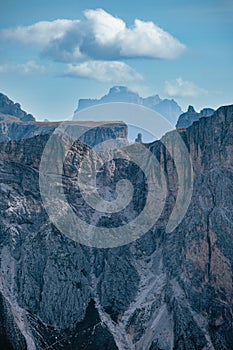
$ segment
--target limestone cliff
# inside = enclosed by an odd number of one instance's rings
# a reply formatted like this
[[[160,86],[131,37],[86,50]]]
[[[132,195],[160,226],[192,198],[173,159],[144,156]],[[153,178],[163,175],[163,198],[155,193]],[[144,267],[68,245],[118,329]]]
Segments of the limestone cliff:
[[[50,135],[41,135],[23,140],[13,140],[0,144],[0,191],[1,195],[0,248],[1,269],[0,273],[0,321],[0,343],[3,349],[75,349],[98,350],[117,349],[134,350],[203,349],[228,350],[233,348],[233,291],[232,284],[233,262],[233,158],[233,106],[219,108],[210,118],[202,118],[187,129],[179,131],[190,152],[194,169],[194,188],[191,203],[184,219],[175,230],[167,234],[165,228],[178,193],[177,172],[171,155],[159,140],[148,146],[158,160],[167,180],[168,193],[164,209],[159,220],[153,228],[137,241],[122,247],[105,249],[90,248],[74,242],[59,232],[50,221],[42,203],[39,189],[38,172],[41,155]],[[100,193],[104,196],[108,193],[112,196],[120,178],[129,178],[134,188],[133,200],[124,211],[112,216],[100,215],[96,224],[115,225],[134,218],[144,208],[147,191],[147,185],[142,171],[128,160],[117,160],[109,173],[103,165],[97,180]],[[84,201],[77,186],[77,177],[80,161],[90,151],[90,147],[78,141],[72,147],[64,163],[63,184],[67,199],[77,215],[89,222],[93,222],[93,211]]]

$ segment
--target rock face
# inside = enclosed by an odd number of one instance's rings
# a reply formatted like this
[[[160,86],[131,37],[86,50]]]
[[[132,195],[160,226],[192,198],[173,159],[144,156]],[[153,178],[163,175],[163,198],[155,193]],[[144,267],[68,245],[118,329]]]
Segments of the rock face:
[[[35,119],[31,114],[27,114],[26,112],[22,110],[20,105],[19,103],[15,103],[11,100],[5,95],[1,93],[0,94],[0,113],[12,116],[19,119],[24,122],[35,121]]]
[[[150,96],[146,98],[141,98],[138,94],[123,86],[114,86],[109,90],[108,94],[99,99],[80,99],[78,102],[78,107],[74,115],[74,120],[76,119],[78,120],[77,112],[81,111],[83,109],[97,105],[105,103],[118,102],[122,102],[138,104],[154,110],[159,113],[166,118],[171,122],[174,126],[177,120],[182,111],[180,107],[173,99],[170,100],[166,99],[162,100],[158,95]]]
[[[38,172],[41,155],[50,135],[41,135],[23,140],[13,140],[0,144],[0,177],[1,209],[0,234],[0,321],[0,343],[4,349],[73,349],[102,350],[113,349],[134,350],[203,349],[228,350],[233,348],[233,287],[232,283],[233,263],[233,158],[233,106],[219,108],[210,118],[202,118],[180,134],[189,149],[194,169],[194,188],[191,202],[185,217],[178,227],[168,234],[164,231],[178,193],[177,174],[172,157],[159,140],[148,146],[158,160],[167,180],[168,194],[162,215],[154,227],[142,237],[133,243],[117,248],[100,249],[83,246],[60,233],[50,221],[42,203],[39,188]],[[130,178],[134,189],[133,200],[125,210],[111,216],[99,215],[97,224],[103,224],[107,227],[134,218],[144,208],[147,191],[147,185],[142,171],[126,159],[117,159],[114,166],[101,168],[97,180],[98,189],[102,195],[114,196],[116,184],[122,178]],[[80,162],[90,151],[90,147],[78,141],[71,148],[64,164],[63,184],[67,199],[75,213],[91,224],[96,217],[81,197],[77,184],[77,174]]]
[[[20,105],[11,101],[8,97],[0,93],[0,142],[3,142],[11,140],[18,140],[30,138],[39,135],[51,135],[62,124],[66,124],[71,131],[71,134],[78,135],[83,134],[79,139],[89,145],[94,146],[104,141],[118,138],[125,139],[125,143],[127,143],[128,130],[126,125],[122,122],[100,122],[103,124],[100,130],[99,123],[90,121],[86,122],[51,122],[47,121],[41,122],[36,122],[34,117],[21,110]]]
[[[200,113],[196,112],[193,106],[189,106],[187,112],[184,113],[180,115],[176,125],[176,128],[186,128],[193,124],[193,122],[198,120],[203,117],[208,117],[214,114],[214,110],[210,108],[205,108],[200,111]]]
[[[0,114],[0,142],[12,140],[17,140],[26,139],[34,137],[38,135],[51,135],[57,128],[61,126],[62,122],[22,122],[15,118]],[[80,138],[80,140],[91,146],[94,146],[104,141],[119,138],[124,139],[126,144],[127,142],[128,130],[126,125],[122,122],[115,122],[111,123],[107,122],[102,126],[101,131],[96,122],[67,122],[66,125],[69,125],[69,129],[72,129],[71,134],[76,135],[83,134]]]

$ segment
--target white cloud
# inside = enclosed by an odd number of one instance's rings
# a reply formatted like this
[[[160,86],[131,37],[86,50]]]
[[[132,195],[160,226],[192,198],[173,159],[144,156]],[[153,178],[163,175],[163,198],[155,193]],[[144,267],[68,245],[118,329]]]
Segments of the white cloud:
[[[64,61],[73,63],[82,60],[118,60],[124,58],[129,58],[140,57],[170,59],[178,57],[186,47],[170,34],[165,31],[152,22],[146,22],[136,19],[132,28],[127,27],[125,22],[121,19],[113,16],[102,9],[95,10],[87,10],[83,13],[85,17],[84,21],[76,20],[59,19],[54,21],[44,21],[38,22],[30,26],[22,26],[15,29],[10,29],[2,30],[0,34],[3,38],[16,40],[26,44],[33,44],[42,48],[43,54],[59,61]]]
[[[2,37],[8,39],[13,39],[21,42],[25,44],[31,44],[38,45],[43,47],[50,43],[52,40],[56,40],[60,39],[71,29],[80,22],[77,20],[58,19],[53,21],[41,21],[29,26],[20,26],[14,29],[3,29],[1,32]]]
[[[126,25],[124,21],[118,18],[113,17],[113,16],[102,9],[99,9],[95,10],[88,10],[84,12],[86,19],[87,17],[88,23],[92,28],[93,33],[97,41],[98,42],[103,45],[112,45],[117,39],[119,34],[125,31],[126,27]]]
[[[119,83],[137,80],[142,80],[142,76],[139,74],[132,68],[123,62],[115,61],[89,61],[76,65],[69,64],[66,74],[68,76],[86,78],[92,78],[98,81],[103,82]]]
[[[39,73],[44,73],[46,70],[47,69],[43,66],[37,64],[33,61],[28,61],[28,62],[20,64],[6,64],[0,65],[0,73],[8,73],[10,72],[17,73],[25,75],[38,72]]]
[[[122,56],[129,57],[140,57],[172,59],[178,57],[182,53],[185,48],[186,47],[176,39],[152,22],[144,22],[139,20],[135,20],[134,27],[131,29],[127,29],[119,35],[119,40],[121,52]]]
[[[189,81],[185,81],[181,78],[178,78],[172,81],[165,81],[165,93],[170,97],[193,97],[208,93],[208,91],[195,85],[194,83]]]

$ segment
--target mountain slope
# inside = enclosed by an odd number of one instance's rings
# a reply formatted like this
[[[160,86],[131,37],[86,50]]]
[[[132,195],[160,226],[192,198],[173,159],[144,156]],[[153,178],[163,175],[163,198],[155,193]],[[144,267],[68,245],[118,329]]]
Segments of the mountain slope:
[[[194,190],[190,205],[184,219],[177,228],[168,234],[164,231],[178,193],[177,173],[171,156],[159,140],[148,146],[158,160],[165,174],[168,186],[168,196],[161,217],[154,227],[137,241],[122,247],[105,249],[90,248],[76,243],[60,233],[50,221],[42,204],[39,190],[38,171],[41,155],[49,136],[37,136],[30,139],[2,143],[0,150],[1,203],[0,240],[1,277],[0,282],[1,302],[4,306],[0,311],[0,319],[4,319],[4,327],[1,341],[9,345],[9,349],[77,349],[95,350],[119,349],[132,350],[203,349],[228,350],[233,348],[233,289],[232,284],[233,262],[233,158],[233,106],[219,108],[210,118],[202,118],[186,130],[179,131],[190,152],[194,169]],[[111,172],[103,169],[98,178],[99,191],[112,193],[118,180],[125,177],[132,181],[134,188],[134,198],[126,209],[110,219],[103,215],[97,218],[107,226],[123,220],[131,220],[144,207],[147,188],[142,172],[126,159],[116,160]],[[89,147],[78,142],[72,146],[64,165],[63,184],[67,199],[75,213],[90,223],[94,223],[93,210],[82,200],[77,185],[77,174],[79,163],[89,152]],[[26,339],[16,345],[14,339],[21,339]]]

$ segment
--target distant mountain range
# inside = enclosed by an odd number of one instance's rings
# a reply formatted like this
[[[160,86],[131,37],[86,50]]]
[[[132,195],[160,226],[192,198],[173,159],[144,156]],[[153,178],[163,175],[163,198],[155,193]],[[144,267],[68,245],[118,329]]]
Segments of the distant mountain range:
[[[134,92],[128,88],[124,86],[115,86],[110,89],[108,93],[99,99],[80,99],[78,102],[78,106],[74,113],[74,119],[78,120],[77,113],[82,110],[93,106],[106,103],[117,102],[122,102],[138,104],[151,109],[159,113],[167,119],[171,124],[175,126],[178,118],[182,112],[182,110],[175,100],[171,99],[162,99],[157,95],[150,96],[146,98],[141,97],[138,93]]]
[[[73,125],[80,124],[80,119],[78,115],[78,112],[92,106],[113,102],[124,102],[136,104],[149,108],[158,112],[163,116],[175,127],[175,123],[177,120],[176,128],[188,128],[193,122],[198,120],[203,117],[210,117],[214,112],[214,110],[210,108],[204,108],[199,113],[195,111],[194,106],[189,106],[187,112],[182,113],[180,106],[172,99],[171,100],[167,99],[162,100],[158,95],[151,96],[146,98],[142,98],[138,94],[123,86],[115,86],[110,89],[108,94],[99,99],[80,99],[78,102],[78,107],[75,112]],[[49,122],[48,120],[44,120],[44,122],[37,122],[33,115],[28,113],[21,109],[21,105],[14,102],[5,95],[0,92],[0,142],[15,139],[22,139],[31,137],[42,134],[51,134],[61,122]],[[145,130],[133,125],[128,125],[128,140],[132,143],[137,137],[138,133],[142,133],[142,141],[146,143],[154,141],[156,137]],[[93,123],[98,120],[93,119]],[[87,128],[91,127],[88,123]],[[86,143],[90,144],[90,140]],[[96,134],[94,138],[96,139]]]

